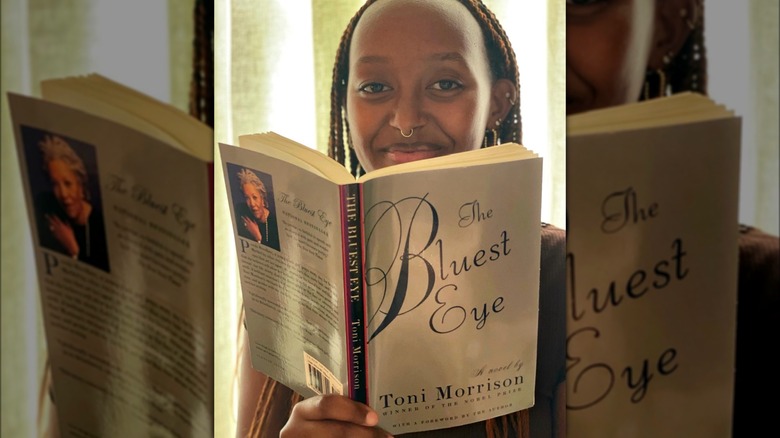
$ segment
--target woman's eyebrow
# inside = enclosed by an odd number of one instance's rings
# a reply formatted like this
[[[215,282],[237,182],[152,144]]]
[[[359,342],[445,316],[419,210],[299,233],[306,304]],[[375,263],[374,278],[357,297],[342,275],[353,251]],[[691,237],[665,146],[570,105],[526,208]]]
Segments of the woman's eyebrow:
[[[452,61],[464,64],[466,64],[465,57],[464,59],[463,55],[457,52],[444,52],[440,53],[435,53],[429,57],[430,60],[439,61]]]
[[[385,57],[373,55],[367,55],[361,57],[357,59],[357,64],[385,64],[389,62],[389,58]]]
[[[443,52],[439,53],[435,53],[427,57],[429,61],[449,61],[466,64],[464,56],[458,52]],[[384,64],[389,63],[389,58],[387,57],[375,55],[367,55],[357,58],[357,64]]]

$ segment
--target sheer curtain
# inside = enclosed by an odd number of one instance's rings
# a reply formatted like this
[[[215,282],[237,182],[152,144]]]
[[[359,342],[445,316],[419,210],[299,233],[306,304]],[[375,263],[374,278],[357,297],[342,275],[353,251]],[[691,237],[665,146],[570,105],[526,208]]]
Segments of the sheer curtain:
[[[17,157],[6,97],[7,92],[40,96],[39,83],[43,79],[96,72],[187,110],[191,64],[194,0],[162,2],[158,0],[85,0],[77,2],[55,2],[40,0],[2,0],[2,7],[2,156],[2,252],[1,339],[2,357],[2,425],[0,436],[29,437],[40,436],[36,426],[40,383],[46,356],[31,239],[21,186]]]
[[[331,73],[337,46],[350,18],[362,4],[363,0],[305,1],[273,0],[224,0],[215,5],[215,141],[236,144],[239,135],[272,130],[322,151],[326,151],[329,123]],[[485,0],[507,31],[517,55],[520,68],[524,144],[544,157],[544,183],[543,220],[563,227],[565,210],[565,182],[564,124],[565,119],[564,30],[565,5],[563,0],[540,1]],[[215,432],[217,436],[234,436],[236,401],[235,374],[236,340],[240,329],[238,320],[240,301],[232,229],[221,170],[216,166],[215,185],[216,258],[215,283],[215,380]]]
[[[709,94],[714,98],[742,116],[742,142],[740,190],[740,221],[745,224],[754,225],[776,235],[780,232],[780,217],[778,209],[779,188],[778,168],[780,161],[778,126],[778,103],[779,21],[780,6],[776,0],[756,0],[748,2],[734,2],[726,0],[707,0],[705,4],[705,42],[707,49],[709,85]]]

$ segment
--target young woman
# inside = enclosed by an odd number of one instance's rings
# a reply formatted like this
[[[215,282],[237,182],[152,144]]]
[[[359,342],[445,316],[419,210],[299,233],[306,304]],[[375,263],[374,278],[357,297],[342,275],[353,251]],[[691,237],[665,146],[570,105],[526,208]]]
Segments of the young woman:
[[[704,43],[704,0],[596,0],[596,1],[567,1],[567,110],[569,114],[642,100],[683,91],[707,92],[706,55]],[[772,426],[770,404],[760,403],[748,395],[758,391],[772,393],[777,384],[773,383],[774,366],[765,356],[765,347],[757,340],[777,331],[774,325],[780,317],[780,240],[755,228],[742,225],[740,229],[736,376],[733,436],[751,436],[747,429]]]
[[[514,53],[503,30],[493,14],[479,1],[436,0],[423,2],[408,0],[367,1],[349,23],[340,44],[333,72],[330,155],[359,173],[400,163],[475,149],[500,142],[521,141],[518,100],[519,82]],[[539,347],[536,404],[529,412],[522,412],[481,423],[421,434],[425,436],[488,436],[492,437],[549,436],[563,431],[562,421],[563,367],[565,329],[564,234],[561,230],[543,226],[542,241]],[[239,436],[277,436],[280,430],[283,437],[387,436],[377,427],[378,415],[366,406],[340,396],[315,397],[298,402],[301,398],[252,369],[244,351],[240,388]]]

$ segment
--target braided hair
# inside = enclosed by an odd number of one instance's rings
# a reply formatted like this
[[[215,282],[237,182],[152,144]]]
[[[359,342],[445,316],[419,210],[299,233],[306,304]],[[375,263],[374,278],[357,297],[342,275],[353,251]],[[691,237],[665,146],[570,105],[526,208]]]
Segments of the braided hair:
[[[666,79],[665,83],[657,71],[651,69],[647,72],[645,88],[651,90],[647,95],[643,95],[640,99],[659,97],[686,91],[698,92],[703,94],[707,94],[707,61],[704,43],[704,0],[698,0],[696,6],[698,12],[693,20],[687,16],[690,12],[681,16],[689,28],[690,32],[681,48],[661,70]]]
[[[479,0],[457,0],[465,6],[480,26],[483,35],[493,80],[503,78],[512,81],[518,93],[518,97],[513,103],[509,116],[504,119],[496,130],[496,138],[490,138],[488,144],[496,144],[500,138],[507,142],[521,142],[521,127],[519,93],[520,88],[519,73],[515,54],[508,37],[494,14]],[[333,71],[331,93],[330,130],[328,146],[328,155],[349,168],[353,175],[358,176],[358,160],[353,149],[347,146],[350,136],[349,127],[344,117],[349,69],[349,51],[355,27],[367,8],[378,0],[367,0],[352,18],[344,32],[338,47]],[[492,132],[485,135],[493,137]],[[347,161],[347,150],[349,154]]]
[[[194,17],[193,62],[192,75],[190,83],[189,108],[189,114],[213,128],[214,126],[214,97],[213,93],[214,89],[213,64],[214,56],[213,44],[214,24],[214,0],[196,0],[193,13]]]

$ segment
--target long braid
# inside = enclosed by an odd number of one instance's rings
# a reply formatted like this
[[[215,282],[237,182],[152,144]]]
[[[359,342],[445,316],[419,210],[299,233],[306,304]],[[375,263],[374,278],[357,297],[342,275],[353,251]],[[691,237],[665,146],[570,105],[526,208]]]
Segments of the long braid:
[[[666,65],[661,69],[666,79],[666,85],[662,86],[660,76],[656,70],[648,69],[644,88],[650,92],[646,96],[643,92],[639,100],[659,97],[686,91],[690,91],[707,94],[707,61],[704,40],[704,2],[700,0],[696,5],[698,11],[694,22],[684,15],[679,19],[686,20],[685,24],[690,27],[690,32],[681,48]]]
[[[683,91],[695,91],[703,94],[707,94],[707,62],[704,41],[704,7],[703,1],[698,4],[699,11],[695,22],[690,23],[692,29],[681,49],[667,67],[667,73],[672,94]]]
[[[194,25],[195,35],[193,41],[193,65],[190,85],[189,108],[189,114],[214,128],[214,121],[213,92],[214,88],[213,73],[213,54],[214,6],[213,0],[196,0],[194,11]]]
[[[494,79],[503,78],[509,79],[514,83],[518,94],[508,117],[502,121],[499,132],[501,138],[513,142],[522,142],[522,129],[520,113],[520,90],[519,71],[514,50],[509,39],[497,18],[480,0],[460,2],[470,10],[482,29],[486,44],[491,69]]]
[[[247,438],[262,438],[268,436],[269,432],[266,428],[268,424],[267,420],[273,409],[276,404],[281,404],[279,409],[288,412],[292,410],[293,406],[303,399],[301,396],[290,389],[271,379],[267,378],[260,389],[253,419],[249,430],[245,436]]]
[[[483,33],[492,74],[494,79],[505,78],[513,82],[518,93],[508,116],[502,121],[498,131],[499,137],[505,141],[522,142],[519,94],[520,89],[519,72],[515,54],[508,37],[494,14],[479,0],[457,0],[465,6],[478,22]],[[355,27],[367,8],[377,0],[367,0],[352,18],[343,34],[337,50],[333,71],[331,94],[331,111],[330,116],[331,128],[328,146],[328,155],[349,168],[353,175],[357,176],[358,168],[358,161],[353,149],[347,145],[350,141],[348,124],[345,119],[344,107],[346,103],[346,96],[349,68],[349,50]],[[346,152],[348,148],[350,152],[348,162]]]
[[[350,153],[349,162],[346,161],[345,135],[349,143],[349,129],[345,122],[344,111],[344,106],[346,102],[346,91],[349,68],[349,50],[355,27],[365,11],[371,5],[377,0],[367,0],[351,19],[343,34],[338,47],[332,75],[330,124],[331,128],[328,146],[328,155],[344,165],[349,165],[351,173],[357,177],[358,161],[353,149],[349,147]]]

